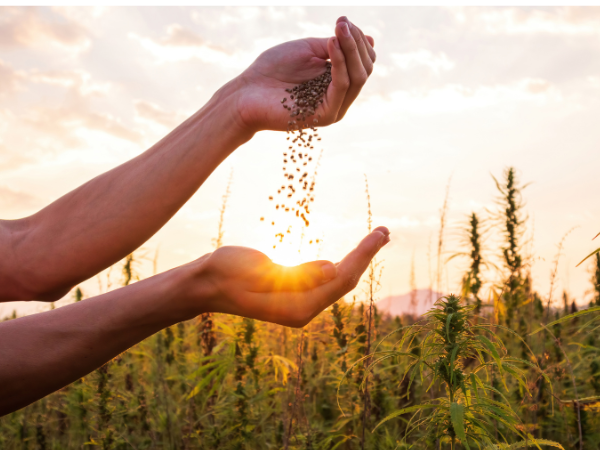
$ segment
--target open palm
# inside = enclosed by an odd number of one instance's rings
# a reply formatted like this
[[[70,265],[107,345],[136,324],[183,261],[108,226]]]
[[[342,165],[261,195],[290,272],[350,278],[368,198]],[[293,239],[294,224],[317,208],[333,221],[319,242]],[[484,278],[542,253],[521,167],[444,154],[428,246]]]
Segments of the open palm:
[[[210,294],[203,297],[209,300],[208,310],[232,314],[295,327],[303,326],[323,310],[353,289],[368,266],[371,260],[382,247],[389,242],[389,229],[379,226],[337,265],[327,261],[315,261],[292,267],[286,267],[274,263],[263,253],[249,248],[232,246],[222,247],[211,254],[205,259],[197,261],[202,280],[197,286],[204,286],[208,284],[213,287]]]

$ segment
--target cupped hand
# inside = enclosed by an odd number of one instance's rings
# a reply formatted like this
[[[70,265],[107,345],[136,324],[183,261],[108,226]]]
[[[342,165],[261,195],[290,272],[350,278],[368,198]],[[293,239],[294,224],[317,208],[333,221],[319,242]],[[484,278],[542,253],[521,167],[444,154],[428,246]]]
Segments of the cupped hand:
[[[373,49],[374,41],[372,37],[364,35],[362,31],[345,17],[339,17],[335,27],[335,36],[328,38],[308,38],[287,42],[274,47],[262,53],[248,69],[238,79],[241,88],[236,97],[236,107],[242,124],[253,132],[264,130],[287,130],[290,119],[289,111],[283,108],[281,101],[283,97],[289,97],[285,90],[323,74],[326,69],[326,61],[330,59],[332,66],[332,79],[322,103],[318,108],[315,115],[319,114],[318,126],[328,125],[342,119],[350,106],[354,101],[373,70],[376,55]]]
[[[361,241],[359,245],[340,262],[336,264],[326,261],[315,261],[292,267],[286,267],[274,263],[265,255],[259,251],[243,247],[223,247],[190,265],[196,272],[194,283],[198,291],[189,290],[191,303],[202,297],[203,310],[237,315],[293,327],[300,327],[305,325],[323,310],[356,287],[360,278],[377,252],[390,241],[388,228],[378,227]]]

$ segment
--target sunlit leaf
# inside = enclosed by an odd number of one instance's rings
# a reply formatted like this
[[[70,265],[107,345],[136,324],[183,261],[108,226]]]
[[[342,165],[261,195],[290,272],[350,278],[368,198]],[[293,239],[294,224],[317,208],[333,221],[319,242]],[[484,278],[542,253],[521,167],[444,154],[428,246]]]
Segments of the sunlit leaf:
[[[466,437],[465,433],[464,420],[464,406],[460,404],[453,402],[450,406],[450,411],[451,419],[454,431],[463,444],[467,449],[470,449]]]
[[[415,411],[426,409],[434,408],[438,408],[438,405],[425,404],[420,405],[416,405],[401,409],[394,412],[390,414],[380,421],[377,425],[372,431],[373,432],[383,424],[388,421],[401,415]]]
[[[559,319],[549,323],[529,334],[533,335],[544,329],[545,327],[549,327],[554,325],[559,324],[577,317],[579,317],[590,314],[597,311],[600,311],[600,306],[595,306],[597,307],[593,307],[568,315],[564,316]]]

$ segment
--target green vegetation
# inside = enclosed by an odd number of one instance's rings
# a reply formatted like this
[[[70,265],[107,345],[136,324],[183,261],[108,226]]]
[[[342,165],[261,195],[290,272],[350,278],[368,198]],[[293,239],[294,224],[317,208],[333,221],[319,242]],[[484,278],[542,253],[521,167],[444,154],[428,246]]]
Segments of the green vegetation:
[[[300,330],[224,315],[205,315],[163,330],[73,384],[21,410],[0,418],[0,449],[76,449],[96,447],[104,449],[299,449],[308,450],[409,449],[506,449],[529,448],[600,449],[600,256],[591,259],[594,296],[589,309],[578,311],[565,293],[560,307],[550,304],[551,296],[533,291],[523,244],[526,222],[515,170],[510,168],[498,182],[502,206],[491,221],[474,214],[469,215],[461,253],[466,259],[462,293],[441,298],[423,318],[384,316],[374,305],[380,271],[376,262],[368,269],[364,291],[351,299],[341,299]],[[124,285],[139,279],[134,253],[120,265]],[[483,235],[490,231],[503,236],[501,249],[487,249],[483,261]],[[493,264],[487,262],[493,251],[502,263],[501,281],[492,283]],[[80,288],[74,291],[75,301],[86,301]],[[221,219],[216,247],[222,244],[223,224]],[[483,233],[481,223],[496,226]]]

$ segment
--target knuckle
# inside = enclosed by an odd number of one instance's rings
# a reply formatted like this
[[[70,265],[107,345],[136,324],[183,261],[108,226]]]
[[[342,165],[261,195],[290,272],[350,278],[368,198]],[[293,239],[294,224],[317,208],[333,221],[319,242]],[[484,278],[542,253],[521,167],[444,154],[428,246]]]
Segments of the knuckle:
[[[350,37],[346,40],[348,40],[348,46],[350,51],[353,52],[357,52],[358,50],[358,46],[356,41],[355,38],[351,37]]]
[[[357,47],[360,47],[360,45],[366,45],[365,41],[362,35],[358,30],[358,28],[354,34],[354,37]]]
[[[343,283],[343,287],[344,291],[349,292],[356,288],[358,284],[359,277],[358,277],[354,274],[352,274],[344,279]]]
[[[369,76],[369,75],[366,69],[357,74],[355,78],[357,83],[362,84],[360,85],[365,84]]]
[[[348,77],[345,77],[337,83],[337,87],[345,91],[349,89],[350,87],[350,81]]]

